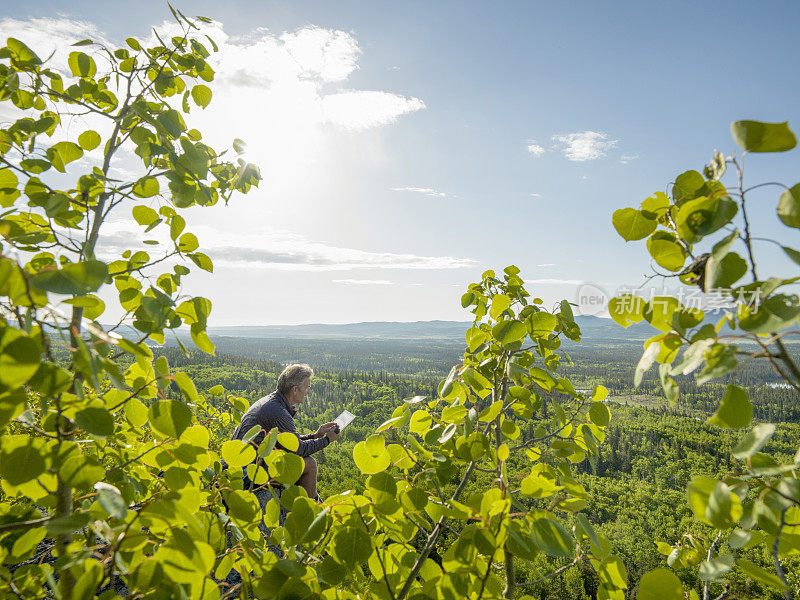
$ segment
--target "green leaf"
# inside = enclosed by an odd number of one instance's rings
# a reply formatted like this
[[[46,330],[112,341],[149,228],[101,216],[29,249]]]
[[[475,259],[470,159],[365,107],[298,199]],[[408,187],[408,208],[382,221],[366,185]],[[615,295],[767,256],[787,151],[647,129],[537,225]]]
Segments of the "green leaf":
[[[713,257],[708,260],[706,267],[705,289],[709,290],[730,288],[735,283],[747,272],[748,267],[746,261],[738,254],[734,252],[730,252],[723,257],[719,262],[713,259]]]
[[[6,45],[11,52],[15,60],[21,62],[25,62],[35,64],[42,64],[41,60],[29,47],[19,40],[9,37],[6,42]]]
[[[42,357],[42,345],[36,338],[25,335],[22,331],[9,327],[1,327],[0,332],[0,391],[14,391],[33,377],[37,373]]]
[[[106,408],[96,407],[89,407],[76,412],[76,422],[77,426],[90,434],[100,436],[109,436],[113,434],[114,430],[114,422],[113,417]]]
[[[697,170],[689,170],[679,175],[675,180],[672,191],[674,201],[677,204],[701,195],[701,191],[706,183],[702,175]]]
[[[148,409],[141,401],[135,398],[132,398],[126,402],[124,411],[127,419],[134,427],[142,427],[147,422],[148,416]]]
[[[281,452],[277,457],[273,463],[269,465],[269,471],[273,478],[286,485],[292,485],[296,483],[302,474],[305,466],[304,460],[300,457],[294,454]]]
[[[132,37],[128,37],[125,42],[129,45],[128,46],[137,51],[141,50],[141,45],[138,40]]]
[[[353,450],[353,457],[356,464],[363,474],[374,474],[383,471],[389,467],[391,460],[389,452],[385,449],[385,442],[383,437],[379,435],[371,435],[364,441],[357,443]]]
[[[240,440],[228,440],[221,446],[221,457],[225,460],[229,467],[242,467],[252,462],[256,457],[256,452],[252,445],[244,443]]]
[[[751,456],[760,450],[768,441],[775,431],[775,425],[768,423],[763,423],[756,426],[740,440],[731,452],[733,457],[742,460]]]
[[[709,423],[722,427],[735,429],[747,426],[751,422],[753,411],[753,407],[750,401],[746,390],[736,385],[728,385],[726,392],[717,410],[708,420]]]
[[[674,573],[664,568],[659,568],[647,573],[640,579],[636,596],[637,600],[684,600],[685,598],[682,583]]]
[[[787,226],[795,228],[800,228],[800,184],[796,184],[781,194],[777,208],[777,214],[781,221]]]
[[[432,422],[432,418],[426,410],[417,410],[412,415],[409,426],[410,431],[422,435],[426,433],[430,429]]]
[[[211,102],[212,94],[211,90],[207,86],[200,84],[193,86],[191,93],[193,99],[198,106],[205,108]]]
[[[210,258],[206,255],[199,252],[195,252],[187,256],[200,268],[208,272],[213,272],[213,263]]]
[[[699,578],[704,581],[710,581],[718,579],[729,572],[733,568],[734,562],[734,557],[729,554],[723,554],[702,563],[699,568]]]
[[[610,421],[610,414],[609,410],[605,404],[601,402],[593,402],[589,411],[589,415],[593,423],[599,426],[604,427],[608,425]]]
[[[69,485],[75,488],[83,490],[91,490],[96,483],[104,478],[106,472],[95,456],[82,455],[76,452],[60,464],[59,473],[64,481]]]
[[[731,123],[731,127],[733,138],[740,147],[750,152],[780,152],[787,151],[795,147],[797,142],[795,136],[788,126],[788,122],[772,123],[744,120]]]
[[[703,196],[689,200],[680,206],[675,219],[679,236],[688,244],[695,244],[711,233],[721,228],[730,222],[738,211],[738,204],[728,196],[710,198]]]
[[[73,142],[62,141],[55,144],[46,150],[46,156],[55,169],[62,173],[66,172],[66,165],[81,158],[84,154],[82,148]]]
[[[372,553],[373,549],[370,536],[363,528],[355,527],[350,527],[342,528],[337,531],[332,542],[334,558],[346,565],[349,571],[352,571],[355,566],[366,562]]]
[[[77,297],[65,300],[63,302],[70,305],[83,308],[83,316],[91,320],[96,320],[105,310],[105,303],[98,297],[88,293],[86,296]]]
[[[4,434],[0,440],[0,477],[12,485],[18,485],[32,480],[44,473],[47,466],[45,458],[50,452],[45,446],[42,439],[31,438],[28,434],[13,435]]]
[[[705,512],[705,516],[712,525],[718,529],[727,529],[733,527],[741,516],[743,511],[740,500],[724,482],[717,482],[714,488],[709,496]]]
[[[800,251],[794,249],[786,246],[781,246],[784,251],[795,264],[800,265]]]
[[[171,400],[161,400],[153,403],[148,410],[148,418],[152,427],[159,432],[166,436],[176,438],[180,437],[181,433],[191,424],[192,418],[192,414],[188,406],[179,401]]]
[[[132,191],[135,196],[144,198],[156,196],[160,190],[160,186],[157,178],[152,176],[146,176],[138,179],[133,187]]]
[[[143,205],[138,205],[133,207],[132,211],[132,215],[138,224],[145,226],[148,226],[159,220],[159,216],[157,212],[151,208]]]
[[[647,247],[648,251],[655,261],[662,267],[673,272],[681,270],[683,268],[687,255],[683,247],[677,243],[674,235],[670,233],[661,231],[657,231],[651,235],[647,242]]]
[[[620,296],[612,298],[609,302],[608,306],[610,315],[615,322],[626,328],[632,324],[640,322],[644,319],[645,299],[628,293]]]
[[[598,570],[598,574],[601,581],[613,589],[622,590],[627,588],[627,573],[623,563],[617,556],[609,556],[602,561]]]
[[[314,501],[301,495],[294,500],[291,511],[286,518],[284,528],[287,535],[286,543],[295,545],[300,543],[308,531],[316,515],[313,507]]]
[[[545,553],[551,556],[558,557],[567,557],[572,555],[574,548],[574,540],[560,524],[550,519],[544,518],[535,520],[531,526],[531,539],[536,546]]]
[[[92,130],[87,130],[80,134],[78,138],[78,143],[83,150],[90,151],[96,148],[102,142],[100,135],[96,132]]]
[[[158,115],[157,120],[158,124],[173,138],[178,138],[186,128],[185,124],[180,114],[175,109],[170,109]]]
[[[709,165],[704,169],[704,173],[707,178],[719,181],[724,174],[727,168],[725,156],[720,151],[715,151]]]
[[[507,319],[496,324],[492,329],[492,334],[499,343],[504,346],[508,346],[514,343],[518,342],[524,338],[527,332],[526,326],[523,322],[513,319]]]
[[[82,52],[71,52],[68,59],[68,64],[74,76],[79,77],[93,77],[97,71],[96,65],[93,59],[88,55]]]
[[[706,515],[709,498],[716,486],[717,480],[703,476],[696,476],[691,480],[687,486],[687,496],[689,505],[697,519],[707,524],[711,524]]]
[[[296,452],[299,447],[299,440],[298,436],[293,433],[289,432],[283,432],[278,434],[276,439],[277,443],[283,448],[289,452]]]
[[[123,498],[118,488],[110,484],[103,482],[97,482],[94,487],[97,493],[97,500],[101,507],[111,516],[118,519],[124,519],[127,514],[127,504]]]
[[[48,292],[69,295],[83,295],[95,291],[103,284],[108,273],[107,265],[101,261],[93,260],[88,260],[78,263],[68,263],[60,269],[50,268],[41,271],[32,276],[31,282],[35,287]]]
[[[200,400],[194,384],[190,377],[184,372],[176,372],[173,376],[175,382],[189,402],[197,403]]]
[[[777,575],[766,570],[743,558],[739,558],[737,561],[737,565],[741,571],[750,577],[768,586],[778,590],[784,590],[786,587]]]
[[[642,211],[632,208],[625,208],[614,211],[612,218],[612,222],[619,235],[627,241],[639,240],[645,238],[655,231],[657,225],[657,221],[651,217],[652,213]]]
[[[180,236],[178,243],[178,247],[179,251],[184,252],[191,252],[197,249],[199,245],[197,238],[194,234],[190,233],[185,233]]]
[[[533,313],[526,318],[525,323],[527,330],[531,337],[547,337],[555,328],[558,322],[556,316],[543,311]]]

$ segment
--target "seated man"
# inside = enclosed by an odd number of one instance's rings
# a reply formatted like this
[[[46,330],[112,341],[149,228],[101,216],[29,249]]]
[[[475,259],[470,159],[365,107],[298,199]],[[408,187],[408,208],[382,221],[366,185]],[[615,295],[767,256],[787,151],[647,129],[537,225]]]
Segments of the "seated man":
[[[311,499],[318,499],[317,486],[317,464],[312,455],[340,437],[333,422],[322,424],[314,434],[298,435],[296,429],[293,417],[296,413],[295,407],[303,402],[310,389],[313,371],[307,364],[294,364],[286,367],[278,378],[276,391],[256,401],[243,416],[240,424],[233,434],[232,439],[241,439],[254,425],[260,425],[263,429],[253,442],[260,444],[266,433],[275,427],[280,432],[291,432],[298,436],[299,446],[295,452],[305,460],[304,471],[296,484],[304,488]],[[245,474],[245,488],[251,488],[250,484]]]

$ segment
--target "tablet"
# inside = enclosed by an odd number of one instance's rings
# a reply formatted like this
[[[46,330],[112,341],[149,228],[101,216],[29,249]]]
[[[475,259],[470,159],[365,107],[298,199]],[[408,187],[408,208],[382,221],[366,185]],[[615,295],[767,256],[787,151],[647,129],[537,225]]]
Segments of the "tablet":
[[[334,421],[339,427],[340,431],[347,427],[355,418],[355,415],[345,409]]]

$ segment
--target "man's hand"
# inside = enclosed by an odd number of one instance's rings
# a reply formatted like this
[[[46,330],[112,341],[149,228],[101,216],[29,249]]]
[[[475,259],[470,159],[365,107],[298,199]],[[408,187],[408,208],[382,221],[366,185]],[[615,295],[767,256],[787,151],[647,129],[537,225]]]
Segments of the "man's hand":
[[[330,442],[332,442],[338,440],[340,436],[340,434],[337,426],[334,425],[335,427],[328,430],[326,434]]]
[[[330,422],[322,425],[317,430],[314,435],[315,438],[320,438],[326,435],[329,431],[333,431],[336,427],[337,424],[334,422]]]

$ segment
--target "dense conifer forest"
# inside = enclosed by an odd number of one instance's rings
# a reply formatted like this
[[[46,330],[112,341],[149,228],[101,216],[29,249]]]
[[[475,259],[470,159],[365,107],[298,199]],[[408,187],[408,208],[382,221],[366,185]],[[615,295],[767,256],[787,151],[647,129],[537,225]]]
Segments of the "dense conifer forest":
[[[681,378],[682,393],[674,406],[663,397],[657,377],[646,377],[639,388],[633,388],[633,373],[641,351],[641,342],[575,344],[568,350],[575,364],[563,366],[577,386],[587,389],[599,384],[608,388],[612,418],[598,459],[577,464],[577,479],[587,490],[585,511],[596,528],[614,542],[615,552],[623,559],[631,583],[648,571],[665,564],[668,558],[652,540],[674,545],[685,530],[712,530],[694,520],[686,499],[686,485],[696,475],[717,477],[730,472],[736,465],[729,452],[742,434],[705,423],[724,393],[724,384],[712,383],[698,386],[692,377]],[[298,426],[309,433],[347,408],[358,417],[339,441],[319,454],[321,495],[328,496],[351,489],[363,494],[364,480],[353,460],[353,446],[373,432],[405,398],[434,395],[439,384],[463,349],[455,342],[428,340],[293,340],[226,338],[214,340],[220,350],[216,356],[195,352],[185,355],[175,346],[158,350],[171,364],[189,374],[202,394],[220,385],[224,392],[254,401],[274,390],[277,375],[287,362],[309,362],[316,370],[310,399],[298,412]],[[778,428],[765,450],[779,460],[791,458],[800,442],[800,402],[792,389],[768,384],[777,380],[767,363],[750,363],[736,374],[737,383],[747,388],[753,401],[755,420],[777,423]],[[571,569],[528,590],[536,598],[591,598],[595,593],[592,574]],[[544,574],[559,566],[552,558],[540,557],[537,567]],[[437,545],[440,556],[457,535],[451,531]],[[696,576],[688,568],[681,573],[687,585],[699,585]],[[543,501],[515,499],[521,510]],[[521,442],[533,435],[534,422],[521,432]],[[475,490],[490,484],[490,475],[475,482]],[[520,464],[511,481],[520,481],[525,474]],[[217,387],[212,401],[224,402]]]

